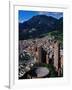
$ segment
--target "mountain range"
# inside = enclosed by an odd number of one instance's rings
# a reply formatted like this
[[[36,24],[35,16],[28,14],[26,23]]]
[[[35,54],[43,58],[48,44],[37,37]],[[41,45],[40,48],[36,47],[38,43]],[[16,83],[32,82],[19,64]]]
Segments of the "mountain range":
[[[63,17],[62,17],[59,19],[55,18],[51,16],[41,15],[38,15],[34,16],[30,19],[29,20],[22,23],[19,22],[19,40],[23,40],[33,38],[39,38],[44,37],[47,33],[55,31],[63,33]]]

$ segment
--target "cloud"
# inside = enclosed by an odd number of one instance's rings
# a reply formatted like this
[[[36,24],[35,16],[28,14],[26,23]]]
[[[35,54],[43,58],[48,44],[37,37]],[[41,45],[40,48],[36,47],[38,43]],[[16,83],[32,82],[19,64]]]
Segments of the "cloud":
[[[63,17],[63,13],[61,12],[49,12],[39,11],[38,14],[41,15],[45,15],[54,17],[60,19],[58,18]]]
[[[49,11],[48,16],[52,16],[59,19],[61,17],[63,17],[63,13],[61,12],[50,12]]]
[[[49,12],[39,11],[38,14],[40,15],[45,14],[45,15]]]

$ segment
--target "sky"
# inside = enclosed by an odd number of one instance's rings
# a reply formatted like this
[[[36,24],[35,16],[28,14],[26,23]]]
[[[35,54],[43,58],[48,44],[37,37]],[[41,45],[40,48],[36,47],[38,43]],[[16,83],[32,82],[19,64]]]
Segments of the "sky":
[[[63,17],[63,13],[61,12],[50,12],[38,11],[29,11],[19,10],[18,13],[18,18],[19,22],[24,22],[28,20],[34,16],[39,15],[44,15],[51,16],[58,19],[62,17]]]

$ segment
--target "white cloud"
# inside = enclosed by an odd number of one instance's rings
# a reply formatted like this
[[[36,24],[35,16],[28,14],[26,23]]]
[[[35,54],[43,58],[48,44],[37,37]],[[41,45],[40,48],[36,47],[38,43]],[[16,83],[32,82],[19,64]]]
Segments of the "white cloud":
[[[61,17],[63,17],[63,13],[61,12],[49,12],[39,11],[38,13],[39,15],[43,15],[43,14],[48,16],[52,16],[59,19]]]
[[[38,14],[42,15],[43,14],[47,14],[49,12],[39,11]]]

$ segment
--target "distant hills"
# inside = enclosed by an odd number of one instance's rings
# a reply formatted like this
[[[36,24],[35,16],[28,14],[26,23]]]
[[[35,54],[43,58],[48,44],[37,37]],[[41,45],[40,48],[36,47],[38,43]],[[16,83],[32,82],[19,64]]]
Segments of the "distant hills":
[[[61,36],[63,32],[63,17],[62,17],[59,19],[54,18],[54,17],[43,15],[36,15],[38,16],[33,16],[32,18],[25,22],[21,23],[19,23],[19,40],[23,40],[33,38],[39,38],[43,37],[49,33],[50,33],[54,34],[51,32],[58,32],[58,36],[60,32]]]

